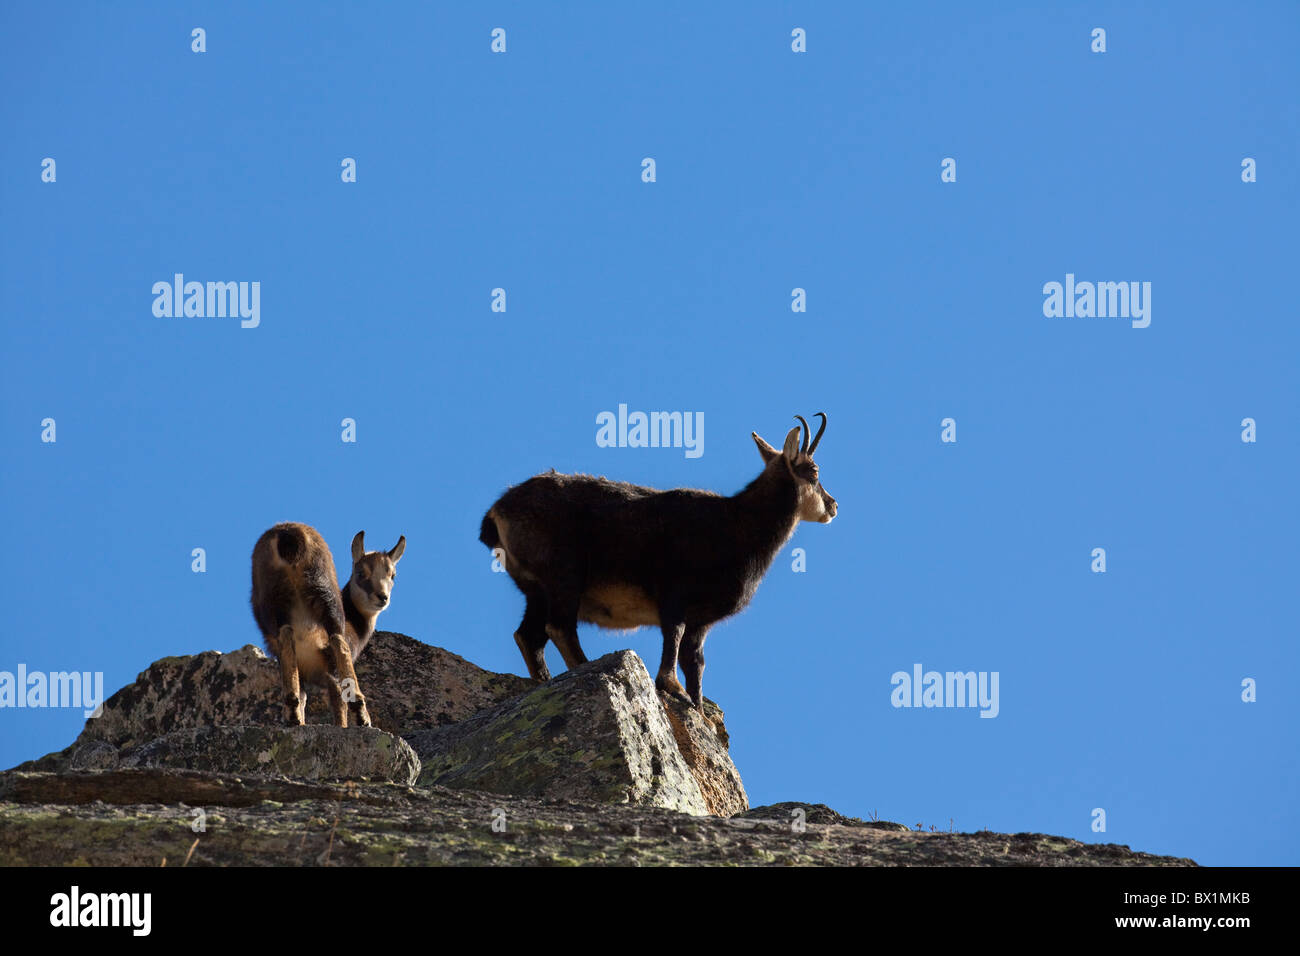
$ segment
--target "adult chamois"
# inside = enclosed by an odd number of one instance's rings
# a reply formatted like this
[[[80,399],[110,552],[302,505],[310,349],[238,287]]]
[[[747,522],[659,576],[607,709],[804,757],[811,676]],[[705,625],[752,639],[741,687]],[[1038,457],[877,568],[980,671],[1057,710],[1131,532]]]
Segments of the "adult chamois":
[[[353,664],[373,636],[377,617],[390,601],[397,563],[406,548],[404,535],[390,551],[365,552],[363,530],[351,541],[352,573],[347,583],[340,588],[329,548],[316,529],[301,523],[280,523],[260,536],[252,553],[252,610],[268,650],[279,660],[288,721],[292,724],[304,725],[306,699],[300,682],[326,686],[336,725],[347,727],[349,703],[356,712],[356,724],[371,726],[365,699],[357,682]]]
[[[533,680],[551,679],[543,654],[546,641],[553,640],[569,668],[586,661],[576,629],[579,620],[617,631],[657,625],[663,634],[663,652],[655,684],[660,691],[688,698],[702,712],[703,643],[711,625],[744,609],[779,550],[789,540],[800,520],[829,523],[837,513],[837,501],[822,488],[813,455],[827,426],[826,414],[818,413],[823,422],[812,441],[806,420],[790,430],[780,452],[755,433],[751,433],[766,467],[741,492],[729,497],[694,489],[659,490],[587,475],[543,473],[507,490],[488,511],[481,524],[480,540],[494,551],[526,599],[525,614],[514,636]],[[676,675],[679,655],[686,682],[685,692]]]

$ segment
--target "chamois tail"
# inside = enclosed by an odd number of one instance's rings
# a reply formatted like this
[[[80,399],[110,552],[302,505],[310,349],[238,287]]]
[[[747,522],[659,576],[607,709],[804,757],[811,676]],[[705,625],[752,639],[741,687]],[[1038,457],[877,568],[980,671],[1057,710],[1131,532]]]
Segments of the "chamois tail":
[[[307,549],[307,539],[300,529],[293,527],[279,529],[276,536],[276,552],[281,560],[288,564],[293,564],[303,556]]]
[[[479,540],[490,549],[496,549],[500,544],[500,539],[497,527],[490,510],[483,518],[480,530]]]

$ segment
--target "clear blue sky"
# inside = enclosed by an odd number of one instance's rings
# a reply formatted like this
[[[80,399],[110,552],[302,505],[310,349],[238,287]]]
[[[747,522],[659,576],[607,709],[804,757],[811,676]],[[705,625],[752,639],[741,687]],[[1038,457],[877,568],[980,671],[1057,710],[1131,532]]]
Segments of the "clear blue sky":
[[[1221,864],[1300,864],[1296,751],[1297,317],[1294,303],[1299,5],[1283,4],[927,4],[527,5],[7,4],[0,16],[0,279],[4,529],[0,670],[102,670],[111,693],[159,657],[261,643],[247,604],[251,546],[274,521],[301,520],[320,528],[341,563],[358,528],[374,548],[409,539],[386,627],[450,649],[489,669],[526,673],[512,638],[523,601],[476,539],[481,515],[505,487],[553,466],[655,485],[738,491],[760,468],[750,430],[778,444],[796,413],[832,416],[818,459],[841,514],[831,526],[803,525],[745,612],[709,636],[704,691],[723,706],[752,803],[799,799],[915,824],[1055,833]],[[924,668],[999,672],[1001,713],[891,707],[891,674]],[[192,281],[260,281],[261,320],[154,317],[152,286],[179,271]],[[597,447],[596,415],[618,408],[703,412],[705,451]],[[1152,322],[1043,316],[1043,285],[1081,280],[1152,282]],[[82,728],[78,710],[0,710],[0,766],[61,748]],[[630,645],[655,668],[660,636],[583,631],[589,656]],[[492,28],[507,29],[507,54],[490,53]],[[342,158],[356,158],[358,182],[340,182]],[[957,444],[940,443],[943,418],[957,420]],[[206,29],[207,53],[191,53],[191,28]],[[943,158],[957,159],[957,183],[939,181]],[[1107,53],[1090,52],[1092,28],[1107,30]],[[1242,158],[1257,160],[1258,183],[1241,182]],[[790,311],[793,288],[807,289],[807,313]],[[793,28],[806,29],[808,53],[790,51]],[[1241,442],[1242,418],[1258,422],[1258,442]],[[190,571],[194,547],[207,549],[207,573]],[[1094,547],[1107,549],[1107,573],[1090,571]],[[1241,702],[1242,679],[1258,681],[1258,702]],[[641,182],[642,158],[656,159],[657,183]],[[357,420],[357,443],[340,441],[343,418]],[[793,547],[807,549],[807,572],[791,571]],[[43,158],[56,159],[57,182],[41,182]],[[40,442],[45,417],[56,419],[56,443]]]

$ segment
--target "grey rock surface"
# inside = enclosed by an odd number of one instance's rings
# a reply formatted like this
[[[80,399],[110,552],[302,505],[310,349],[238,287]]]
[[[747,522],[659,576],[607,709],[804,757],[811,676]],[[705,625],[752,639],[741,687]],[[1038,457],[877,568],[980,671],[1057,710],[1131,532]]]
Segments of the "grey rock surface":
[[[406,786],[414,783],[420,771],[419,759],[403,739],[376,728],[341,728],[330,725],[311,725],[299,727],[210,727],[173,731],[120,755],[119,768],[169,768],[269,776],[283,776],[310,781],[349,780],[392,781]]]
[[[703,716],[685,700],[673,696],[660,694],[661,700],[678,748],[701,790],[708,812],[713,815],[728,817],[748,809],[749,803],[739,772],[729,754],[729,737],[725,727],[723,711],[712,701],[704,697],[705,712]]]
[[[450,726],[406,735],[423,763],[419,784],[599,803],[624,803],[665,808],[698,815],[710,813],[705,797],[677,745],[672,728],[653,683],[637,654],[622,650],[581,665],[519,696]]]
[[[22,769],[54,771],[66,769],[103,769],[116,766],[121,755],[166,734],[181,730],[217,726],[285,727],[279,666],[257,646],[248,645],[229,653],[209,651],[194,655],[167,657],[152,663],[137,679],[108,698],[99,717],[88,719],[82,732],[68,749],[20,765]],[[450,652],[393,632],[377,632],[355,666],[374,726],[394,734],[452,723],[531,688],[533,683],[525,678],[487,671]],[[332,725],[324,689],[308,688],[308,724]]]
[[[0,772],[0,865],[183,866],[421,866],[425,865],[516,866],[716,866],[1195,866],[1192,860],[1135,852],[1121,845],[1088,843],[1041,834],[923,832],[810,822],[798,833],[783,819],[724,819],[628,805],[590,804],[432,787],[426,789],[371,783],[342,785],[157,768],[59,773]],[[195,808],[203,808],[205,830],[193,832]]]

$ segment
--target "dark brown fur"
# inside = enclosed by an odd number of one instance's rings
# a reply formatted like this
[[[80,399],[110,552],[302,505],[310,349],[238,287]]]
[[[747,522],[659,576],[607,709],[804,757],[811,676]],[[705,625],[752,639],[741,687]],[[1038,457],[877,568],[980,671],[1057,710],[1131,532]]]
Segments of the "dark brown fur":
[[[269,652],[279,660],[288,721],[301,726],[305,720],[304,682],[326,687],[336,725],[347,727],[349,704],[354,711],[354,722],[369,727],[371,720],[352,665],[373,635],[376,617],[389,602],[396,564],[405,548],[404,536],[390,552],[364,552],[364,531],[357,534],[352,543],[353,572],[346,585],[340,588],[330,550],[318,532],[303,523],[279,523],[259,537],[252,554],[252,610]]]
[[[759,476],[738,494],[728,497],[689,488],[665,491],[584,475],[542,474],[509,489],[484,516],[479,540],[502,554],[505,568],[526,598],[526,610],[514,637],[533,679],[550,680],[543,650],[548,639],[554,641],[569,668],[586,660],[576,632],[579,620],[616,630],[659,625],[665,642],[656,684],[661,691],[687,697],[702,711],[703,642],[712,624],[745,608],[768,568],[801,519],[828,522],[837,514],[837,502],[822,488],[806,437],[800,448],[798,426],[790,431],[781,452],[753,434],[766,467]],[[675,675],[679,657],[686,682],[685,691]]]

